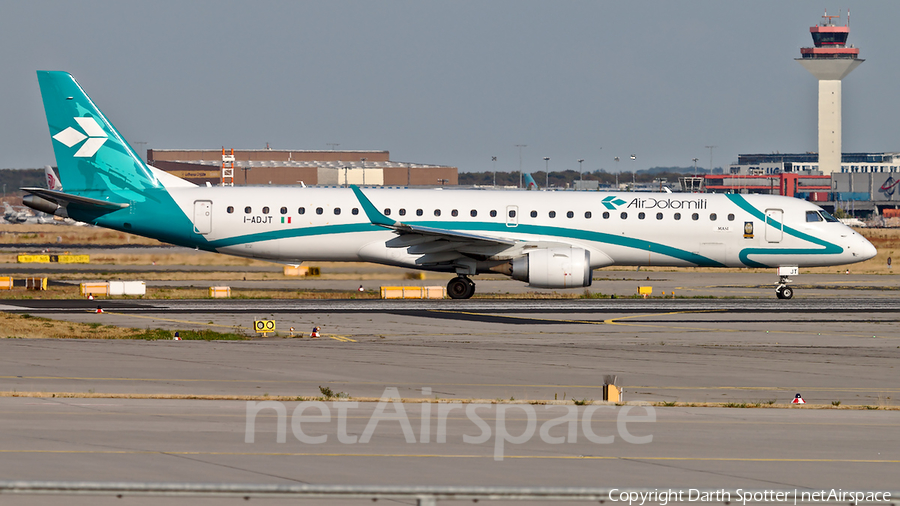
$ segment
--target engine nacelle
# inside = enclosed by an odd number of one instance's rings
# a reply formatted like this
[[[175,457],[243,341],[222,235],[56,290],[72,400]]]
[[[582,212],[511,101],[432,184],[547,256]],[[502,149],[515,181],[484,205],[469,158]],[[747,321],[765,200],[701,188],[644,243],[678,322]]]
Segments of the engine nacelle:
[[[558,247],[531,251],[525,256],[512,259],[510,276],[515,279],[528,282],[530,286],[538,288],[570,288],[591,286],[592,280],[592,270],[590,260],[590,252],[582,248],[570,247],[572,248]]]
[[[50,201],[38,196],[30,194],[26,194],[23,198],[23,204],[28,207],[48,214],[55,215],[66,216],[64,212],[66,210],[55,202]],[[59,213],[62,209],[63,213]]]

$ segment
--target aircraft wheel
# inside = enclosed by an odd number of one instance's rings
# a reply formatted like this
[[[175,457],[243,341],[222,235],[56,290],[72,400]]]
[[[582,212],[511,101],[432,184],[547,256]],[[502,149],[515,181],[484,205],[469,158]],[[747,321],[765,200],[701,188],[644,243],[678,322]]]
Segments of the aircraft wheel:
[[[447,291],[449,296],[454,299],[468,299],[475,293],[475,285],[473,281],[466,277],[459,276],[450,280],[447,286]]]
[[[790,287],[786,286],[782,289],[781,294],[781,298],[784,299],[791,299],[793,295],[793,291]]]
[[[776,297],[779,299],[784,299],[783,292],[785,285],[780,285],[776,287]]]

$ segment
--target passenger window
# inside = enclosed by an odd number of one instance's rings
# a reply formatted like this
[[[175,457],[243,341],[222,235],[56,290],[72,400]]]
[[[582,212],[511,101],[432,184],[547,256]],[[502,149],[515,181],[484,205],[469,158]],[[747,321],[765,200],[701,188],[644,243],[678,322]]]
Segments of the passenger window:
[[[434,216],[436,217],[440,217],[441,215],[441,211],[439,209],[435,209],[434,212]]]
[[[806,221],[809,222],[817,222],[822,221],[822,219],[820,215],[815,211],[807,211],[806,214]]]
[[[300,207],[298,210],[298,214],[301,214],[299,215],[305,214],[305,209],[304,207]]]
[[[729,222],[730,221],[734,221],[735,217],[735,215],[733,214],[728,214],[727,218]]]
[[[679,213],[675,213],[673,216],[673,217],[676,221],[681,219],[681,214]]]
[[[645,214],[644,212],[640,212],[638,215],[638,219],[642,220],[645,219]]]
[[[232,206],[228,206],[227,209],[227,213],[232,214],[234,210],[234,207]]]
[[[592,213],[590,211],[586,211],[584,214],[584,216],[586,219],[590,219],[592,217]]]
[[[398,214],[401,216],[405,216],[406,212],[404,208],[400,208],[402,209],[399,209]]]
[[[477,211],[473,209],[473,210],[470,211],[470,216],[472,217],[476,217],[477,215]]]
[[[458,214],[458,210],[454,209],[452,210],[451,211],[451,216],[453,217],[457,217],[459,213]]]
[[[566,215],[568,219],[569,217],[570,219],[574,217],[574,213],[572,211],[568,211]]]
[[[318,207],[317,209],[316,207],[316,214],[318,215],[322,215],[324,211],[322,207]]]
[[[353,208],[351,212],[353,216],[354,215],[358,215],[359,211],[358,208]]]
[[[549,213],[549,217],[551,218],[555,218],[556,214],[556,212],[554,211],[550,211]]]
[[[710,216],[710,221],[716,221],[717,219],[717,214],[715,213],[711,213]]]
[[[697,221],[699,218],[699,214],[697,213],[693,213],[691,217],[692,217],[692,220]]]
[[[532,218],[536,218],[538,215],[537,211],[533,210],[532,210],[530,214],[530,215]]]
[[[658,220],[662,220],[663,218],[663,213],[659,212],[656,215],[656,219]]]
[[[280,213],[283,215],[288,213],[287,207],[281,207],[280,209]]]
[[[390,208],[386,208],[383,214],[386,216],[390,216],[391,212],[391,210]]]
[[[245,214],[250,214],[252,211],[250,206],[248,206],[244,208]]]
[[[341,213],[341,209],[339,208],[334,208],[334,214],[336,215],[340,215]]]
[[[610,215],[610,213],[608,212],[603,212],[602,216],[604,220],[605,219],[609,219]]]
[[[508,214],[509,218],[515,218],[516,216],[516,210],[509,210]]]
[[[262,208],[262,214],[269,214],[269,207],[267,206]]]
[[[625,219],[627,219],[627,212],[623,212],[620,214],[620,218],[624,220]]]
[[[416,212],[416,216],[423,216],[423,210],[421,209],[417,209]]]
[[[490,216],[492,217],[496,217],[497,215],[497,211],[495,210],[491,210],[490,212]]]

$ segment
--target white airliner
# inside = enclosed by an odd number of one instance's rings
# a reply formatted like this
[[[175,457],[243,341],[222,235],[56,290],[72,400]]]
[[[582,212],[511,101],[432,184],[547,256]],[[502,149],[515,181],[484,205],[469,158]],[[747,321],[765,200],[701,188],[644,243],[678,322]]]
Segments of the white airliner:
[[[307,261],[362,261],[458,274],[447,285],[452,298],[471,298],[476,288],[470,276],[496,271],[539,288],[571,288],[591,286],[593,269],[609,266],[769,267],[778,269],[777,297],[788,299],[793,295],[787,279],[802,267],[837,265],[863,261],[876,255],[875,248],[859,234],[810,202],[780,196],[708,194],[490,191],[482,190],[285,187],[201,187],[145,164],[67,72],[43,71],[37,72],[60,177],[66,191],[30,187],[26,203],[33,208],[101,226],[198,249],[289,264]]]

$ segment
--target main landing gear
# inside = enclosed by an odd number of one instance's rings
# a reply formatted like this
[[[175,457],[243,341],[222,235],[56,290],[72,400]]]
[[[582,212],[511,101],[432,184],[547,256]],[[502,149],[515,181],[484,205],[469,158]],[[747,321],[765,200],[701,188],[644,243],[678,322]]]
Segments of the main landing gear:
[[[472,297],[475,292],[475,284],[472,280],[465,276],[457,276],[449,281],[447,288],[447,292],[450,297],[454,299],[467,299]]]

